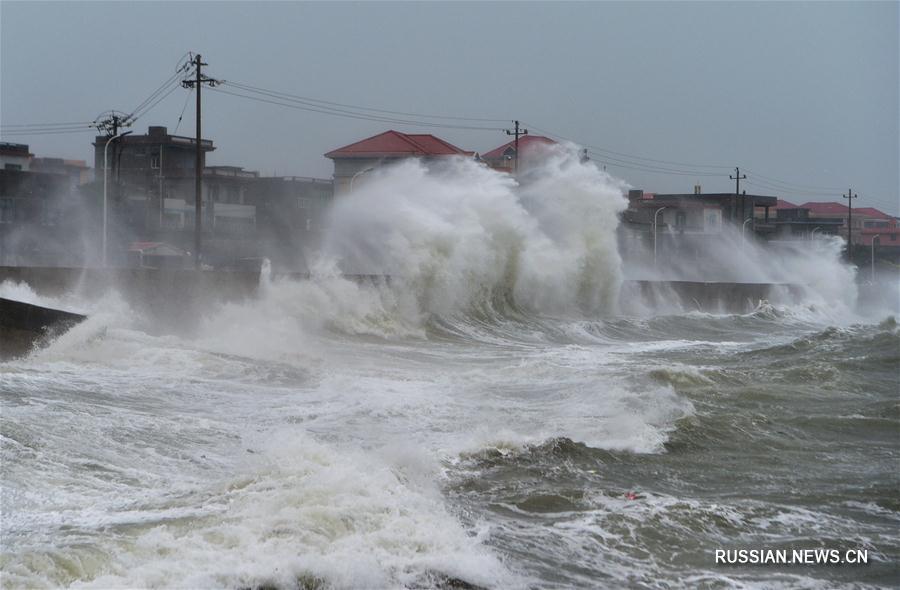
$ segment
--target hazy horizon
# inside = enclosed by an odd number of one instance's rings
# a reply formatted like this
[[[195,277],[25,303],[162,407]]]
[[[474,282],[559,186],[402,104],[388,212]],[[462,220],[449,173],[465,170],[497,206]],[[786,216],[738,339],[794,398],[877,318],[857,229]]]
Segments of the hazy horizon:
[[[166,80],[188,50],[201,53],[212,78],[372,109],[497,121],[433,119],[385,114],[386,118],[431,121],[451,128],[337,117],[248,100],[218,92],[204,92],[204,136],[216,142],[209,165],[238,165],[265,174],[331,177],[331,163],[322,153],[392,128],[404,132],[432,133],[463,148],[483,153],[510,140],[502,131],[516,118],[537,135],[546,130],[592,148],[591,157],[633,186],[655,192],[690,192],[696,183],[706,192],[733,191],[733,166],[747,174],[746,192],[775,195],[797,203],[815,200],[839,201],[849,186],[860,196],[854,205],[899,214],[898,3],[336,3],[29,3],[4,1],[0,6],[2,62],[0,109],[4,141],[28,144],[35,155],[91,160],[93,132],[25,135],[9,125],[90,121],[109,108],[130,112]],[[185,89],[178,88],[134,124],[136,134],[155,124],[174,130],[182,113],[178,134],[192,135],[195,117]],[[226,83],[221,90],[243,93]]]

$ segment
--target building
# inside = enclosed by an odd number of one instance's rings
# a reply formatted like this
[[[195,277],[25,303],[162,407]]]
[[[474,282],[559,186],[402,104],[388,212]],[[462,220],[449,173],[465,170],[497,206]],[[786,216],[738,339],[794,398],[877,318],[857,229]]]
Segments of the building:
[[[29,166],[31,171],[52,174],[58,174],[66,176],[69,180],[70,186],[74,189],[91,181],[92,179],[92,169],[88,167],[85,160],[79,160],[45,157],[33,157]]]
[[[725,193],[668,194],[646,193],[641,190],[631,190],[628,195],[629,205],[624,217],[629,224],[649,226],[654,223],[654,216],[658,225],[672,228],[679,233],[717,233],[721,231],[724,224],[732,224],[743,230],[746,224],[758,231],[771,223],[770,210],[778,204],[778,198],[771,196]],[[758,223],[756,220],[756,211],[763,211]]]
[[[19,171],[29,171],[31,161],[34,155],[29,150],[29,146],[25,144],[21,144],[2,142],[0,145],[0,169]]]
[[[853,245],[871,245],[873,237],[877,235],[880,244],[884,246],[900,246],[900,231],[897,219],[877,209],[869,207],[852,208],[852,239]],[[814,201],[805,203],[799,206],[809,210],[811,214],[818,218],[832,220],[840,223],[839,233],[846,241],[848,234],[847,228],[848,214],[848,206],[842,203],[832,202],[818,202]]]
[[[490,167],[496,170],[509,173],[514,172],[517,156],[515,139],[481,155],[481,159]],[[531,158],[540,153],[542,148],[557,144],[557,142],[547,137],[534,135],[524,135],[519,138],[518,145],[521,154],[520,165],[527,165]]]
[[[427,134],[406,134],[392,130],[385,132],[328,152],[324,156],[334,161],[334,196],[350,192],[356,179],[366,173],[380,166],[409,158],[418,158],[426,161],[449,157],[475,157],[476,153],[463,150],[433,135]]]
[[[309,247],[321,233],[319,229],[324,210],[332,195],[332,182],[328,180],[293,177],[268,178],[239,166],[206,165],[206,156],[216,148],[211,140],[203,139],[201,143],[203,169],[201,177],[202,223],[202,254],[205,265],[230,268],[256,265],[264,257],[283,267],[303,266],[302,250]],[[170,134],[165,127],[150,126],[146,135],[127,135],[109,146],[109,201],[111,225],[109,259],[111,264],[173,264],[174,259],[136,249],[135,244],[172,252],[191,253],[194,249],[196,175],[196,144],[194,139]],[[98,137],[95,143],[95,158],[100,167],[93,192],[102,193],[103,148],[108,138]]]
[[[842,223],[839,219],[815,217],[810,216],[810,209],[802,207],[781,208],[776,211],[776,217],[773,223],[775,230],[770,239],[785,240],[812,239],[818,235],[839,235]]]
[[[193,204],[196,157],[196,142],[194,138],[169,134],[166,127],[150,126],[146,134],[140,135],[131,134],[111,141],[104,135],[95,138],[95,166],[98,183],[107,183],[109,196],[118,218],[123,219],[129,226],[147,229],[164,229],[173,222],[167,215],[166,208],[170,209],[169,215],[182,208],[177,201]],[[205,166],[206,154],[215,149],[212,141],[203,139],[201,143],[201,164]],[[106,162],[109,166],[109,176],[104,168]],[[193,224],[193,212],[189,224]]]
[[[874,238],[877,246],[889,246],[900,247],[900,226],[897,219],[888,215],[881,211],[874,208],[855,208],[853,212],[854,226],[854,244],[859,244],[871,246]],[[856,224],[859,218],[859,225]]]
[[[618,239],[620,251],[626,260],[648,262],[651,253],[658,249],[660,260],[690,257],[697,259],[712,247],[721,247],[719,237],[728,226],[743,234],[766,234],[774,229],[767,210],[777,205],[777,198],[771,196],[724,193],[662,194],[631,190],[628,195],[629,205],[622,215],[622,222],[618,229]],[[759,223],[755,221],[754,212],[758,209],[764,213]]]
[[[76,161],[34,157],[26,144],[2,144],[3,166],[0,170],[0,265],[23,265],[38,266],[83,265],[91,249],[84,244],[85,237],[94,233],[74,177],[69,174],[43,171],[42,164],[47,161],[72,162]],[[82,171],[84,162],[72,166]]]

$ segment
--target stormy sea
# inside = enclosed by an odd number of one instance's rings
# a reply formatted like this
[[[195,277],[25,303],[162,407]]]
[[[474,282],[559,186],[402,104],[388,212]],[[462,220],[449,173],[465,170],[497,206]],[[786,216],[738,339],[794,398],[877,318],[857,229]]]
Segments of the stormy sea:
[[[114,291],[90,299],[77,290],[51,299],[20,283],[2,283],[0,295],[87,314],[89,319],[29,355],[0,363],[2,513],[0,579],[4,588],[674,588],[782,588],[887,587],[900,584],[900,337],[896,308],[860,305],[855,269],[842,262],[838,238],[779,255],[753,244],[729,245],[670,274],[703,267],[712,280],[790,282],[802,288],[735,312],[683,304],[650,304],[622,287],[629,279],[648,279],[665,270],[624,263],[615,238],[624,185],[563,149],[518,182],[463,160],[435,170],[413,161],[379,172],[332,208],[327,239],[314,259],[308,280],[262,272],[257,296],[237,301],[204,300],[194,321],[174,326]],[[866,565],[716,563],[716,550],[818,548],[867,551]],[[364,281],[344,277],[359,272],[389,278]]]

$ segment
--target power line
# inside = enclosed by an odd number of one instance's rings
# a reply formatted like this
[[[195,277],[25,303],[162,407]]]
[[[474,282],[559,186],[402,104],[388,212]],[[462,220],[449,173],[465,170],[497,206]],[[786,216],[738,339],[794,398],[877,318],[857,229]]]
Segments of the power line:
[[[79,129],[49,130],[25,131],[10,131],[0,130],[0,136],[6,137],[11,136],[16,137],[48,135],[82,133],[90,131],[91,127],[86,126],[85,128]]]
[[[179,88],[178,84],[174,85],[164,94],[160,96],[153,102],[147,106],[145,106],[140,112],[134,111],[128,118],[129,123],[132,123],[136,121],[151,110],[157,105]]]
[[[345,118],[408,125],[415,125],[434,128],[457,129],[488,131],[501,131],[502,128],[483,127],[445,124],[430,122],[365,115],[360,113],[353,113],[339,109],[317,108],[296,104],[246,95],[217,88],[211,90],[215,92],[279,106]]]
[[[761,174],[752,170],[747,170],[747,172],[754,176],[765,179],[772,184],[780,185],[784,185],[788,187],[796,187],[801,189],[835,191],[840,192],[842,189],[838,187],[829,187],[800,184],[781,180]]]
[[[684,176],[703,177],[722,177],[722,174],[709,172],[661,167],[638,163],[611,157],[605,154],[599,153],[593,150],[588,150],[591,155],[597,160],[612,167],[622,168],[664,174],[671,174]]]
[[[611,154],[625,158],[647,162],[692,168],[732,169],[732,166],[704,164],[695,164],[649,158],[615,151],[581,142],[562,136],[528,123],[531,128],[548,136],[567,141],[589,148],[594,151],[605,154]]]
[[[0,128],[20,129],[54,127],[55,128],[90,126],[93,122],[84,121],[84,122],[47,123],[14,124],[0,124]]]
[[[132,110],[129,117],[133,117],[144,107],[155,99],[160,94],[172,85],[177,83],[180,72],[177,72],[172,75],[137,106]]]
[[[334,106],[357,110],[412,117],[479,122],[492,122],[497,123],[506,122],[506,119],[499,119],[438,115],[420,113],[397,111],[354,105],[302,96],[263,88],[227,80],[227,84],[243,90],[266,94],[275,95],[279,98],[293,99],[298,102],[307,103],[311,106]]]
[[[184,104],[180,115],[179,115],[177,123],[174,130],[173,135],[177,133],[183,118],[184,113],[185,113],[188,102],[192,94],[193,90],[190,90],[186,95]]]
[[[812,191],[775,186],[767,182],[756,179],[752,175],[751,178],[746,181],[746,184],[788,195],[808,196],[835,197],[839,196],[839,193],[823,191]]]

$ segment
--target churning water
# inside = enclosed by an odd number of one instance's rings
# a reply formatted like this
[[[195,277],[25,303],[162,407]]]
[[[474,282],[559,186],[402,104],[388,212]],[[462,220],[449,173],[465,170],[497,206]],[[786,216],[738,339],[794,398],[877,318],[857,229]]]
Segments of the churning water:
[[[811,257],[760,262],[752,272],[782,271],[811,285],[807,299],[762,304],[744,316],[646,308],[638,301],[617,300],[623,273],[614,235],[616,214],[624,207],[622,185],[563,149],[532,170],[525,186],[465,161],[430,170],[413,161],[376,174],[334,207],[330,236],[312,280],[263,279],[257,299],[210,306],[201,323],[174,333],[112,293],[100,300],[40,298],[22,285],[4,284],[3,294],[92,313],[88,320],[29,357],[0,364],[2,407],[2,587],[305,588],[832,587],[847,584],[886,586],[898,583],[900,509],[898,376],[900,329],[888,311],[860,318],[854,310],[853,272],[838,262],[834,245]],[[869,566],[717,566],[715,549],[758,548],[867,548]],[[390,273],[391,282],[357,283],[340,278],[341,272]]]

